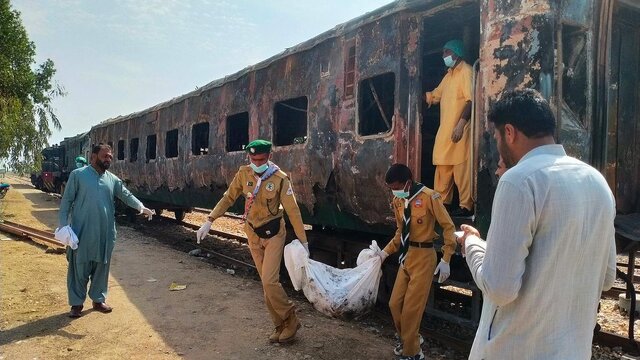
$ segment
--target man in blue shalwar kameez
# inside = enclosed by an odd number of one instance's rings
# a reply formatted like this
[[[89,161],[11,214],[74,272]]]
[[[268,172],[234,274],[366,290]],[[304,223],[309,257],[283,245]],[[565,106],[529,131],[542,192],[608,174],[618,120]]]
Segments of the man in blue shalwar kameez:
[[[78,249],[67,248],[67,259],[69,263],[67,279],[68,297],[71,306],[70,317],[80,317],[87,292],[87,285],[90,279],[89,296],[93,302],[93,308],[104,313],[111,312],[112,308],[105,303],[107,291],[110,261],[116,238],[114,197],[119,198],[127,205],[138,210],[150,218],[154,212],[146,207],[127,190],[120,178],[107,171],[113,158],[111,147],[103,144],[93,146],[90,165],[71,171],[60,206],[59,217],[60,228],[69,225],[78,238]]]

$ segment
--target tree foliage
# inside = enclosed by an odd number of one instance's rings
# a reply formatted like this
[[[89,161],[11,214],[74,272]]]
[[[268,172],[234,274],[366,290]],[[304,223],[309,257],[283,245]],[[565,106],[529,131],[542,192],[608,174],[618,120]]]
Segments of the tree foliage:
[[[57,129],[61,128],[60,122],[54,112],[51,102],[56,97],[65,95],[64,89],[52,80],[56,71],[52,60],[48,59],[38,66],[35,65],[35,45],[29,39],[20,17],[20,13],[12,8],[9,0],[0,0],[0,158],[8,158],[13,168],[24,171],[32,167],[39,167],[42,149],[47,146],[47,140],[51,133],[51,125]]]

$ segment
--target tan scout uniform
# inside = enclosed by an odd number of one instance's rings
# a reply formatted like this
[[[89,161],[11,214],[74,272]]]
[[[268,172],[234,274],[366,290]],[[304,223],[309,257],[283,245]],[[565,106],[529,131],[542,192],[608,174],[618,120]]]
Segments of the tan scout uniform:
[[[420,350],[418,331],[428,298],[434,271],[436,267],[437,257],[433,247],[423,248],[410,245],[404,265],[399,267],[389,304],[395,326],[403,342],[403,354],[416,355]],[[443,250],[443,259],[448,263],[456,247],[454,233],[455,227],[442,202],[440,194],[431,189],[425,187],[408,203],[411,208],[410,241],[416,243],[432,243],[438,236],[434,229],[436,220],[443,229],[444,243]],[[393,198],[393,204],[397,225],[397,229],[394,237],[383,250],[388,254],[392,254],[400,250],[405,199]]]
[[[262,182],[259,190],[247,215],[247,221],[244,229],[247,235],[250,251],[255,263],[262,281],[266,305],[276,327],[282,326],[283,322],[294,312],[294,305],[288,298],[279,280],[279,275],[286,233],[283,215],[283,207],[287,214],[297,237],[302,243],[306,244],[307,240],[300,212],[287,174],[279,170],[270,177]],[[249,165],[241,166],[231,183],[228,189],[210,214],[210,218],[215,219],[223,215],[226,210],[232,205],[240,195],[244,195],[247,203],[259,179]],[[268,239],[262,239],[252,230],[276,218],[281,218],[279,233]]]
[[[472,75],[473,71],[470,65],[462,60],[454,68],[450,69],[436,89],[426,93],[426,102],[431,105],[440,103],[440,124],[435,141],[433,155],[433,163],[436,167],[434,183],[434,190],[442,194],[445,204],[450,204],[452,200],[454,181],[458,188],[460,199],[460,206],[470,210],[474,207],[471,192],[471,185],[469,165],[469,157],[470,135],[469,124],[465,125],[463,135],[459,142],[455,143],[451,140],[452,133],[463,112],[467,101],[472,101]]]

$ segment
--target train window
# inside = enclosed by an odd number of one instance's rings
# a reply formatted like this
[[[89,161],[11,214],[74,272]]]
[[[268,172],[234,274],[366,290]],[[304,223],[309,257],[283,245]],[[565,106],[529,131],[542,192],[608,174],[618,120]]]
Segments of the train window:
[[[209,122],[202,122],[204,123],[194,124],[192,128],[192,151],[193,155],[202,155],[208,153],[209,143]]]
[[[130,140],[129,149],[130,149],[129,154],[130,152],[129,161],[133,162],[137,161],[138,155],[139,140],[138,138],[134,138]]]
[[[582,125],[587,126],[587,107],[588,77],[590,76],[587,69],[587,53],[588,44],[585,30],[579,27],[563,24],[562,27],[562,55],[564,67],[562,81],[562,95],[565,102]]]
[[[227,135],[226,140],[226,149],[228,152],[237,151],[242,151],[249,142],[249,112],[243,112],[227,117],[226,128]]]
[[[154,134],[152,135],[148,135],[147,137],[146,150],[146,159],[148,163],[148,161],[156,158],[156,135]]]
[[[305,142],[307,138],[307,120],[308,100],[306,96],[296,98],[283,101],[276,103],[274,109],[274,144],[280,146],[284,145],[301,144]]]
[[[165,154],[166,158],[173,158],[178,156],[178,129],[173,129],[175,130],[167,131],[166,133],[165,150]]]
[[[348,49],[346,56],[345,67],[345,87],[344,92],[346,98],[354,96],[355,78],[355,69],[356,49],[355,45],[350,45]]]
[[[118,141],[117,156],[117,160],[124,160],[125,156],[125,142],[124,140],[120,140]]]
[[[359,112],[358,133],[361,135],[373,135],[388,132],[391,130],[393,118],[394,106],[395,73],[387,73],[370,78],[362,80],[359,85]]]

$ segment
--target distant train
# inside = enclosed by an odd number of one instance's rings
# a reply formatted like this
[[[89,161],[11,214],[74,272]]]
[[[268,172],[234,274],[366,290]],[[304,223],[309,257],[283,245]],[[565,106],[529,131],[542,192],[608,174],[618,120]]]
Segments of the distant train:
[[[406,162],[426,185],[433,186],[432,148],[439,123],[439,107],[426,108],[421,94],[436,87],[445,72],[440,49],[447,40],[458,38],[465,42],[468,63],[475,64],[474,93],[472,167],[476,225],[487,229],[496,180],[493,175],[498,156],[486,116],[490,104],[505,90],[526,87],[538,89],[551,102],[558,119],[557,137],[572,155],[591,163],[606,175],[617,198],[620,213],[639,211],[640,193],[638,182],[640,147],[635,139],[639,139],[640,75],[640,10],[636,1],[624,0],[523,0],[514,2],[399,0],[341,25],[266,60],[189,93],[140,112],[107,120],[92,127],[88,133],[67,139],[66,143],[110,143],[114,149],[114,161],[111,170],[126,181],[132,192],[159,209],[173,209],[179,217],[193,207],[211,207],[220,198],[239,166],[247,162],[243,147],[253,138],[271,139],[274,144],[273,159],[290,175],[306,222],[325,227],[388,233],[394,224],[383,177],[391,162]],[[85,154],[78,147],[66,154]],[[68,159],[61,167],[68,170]]]

